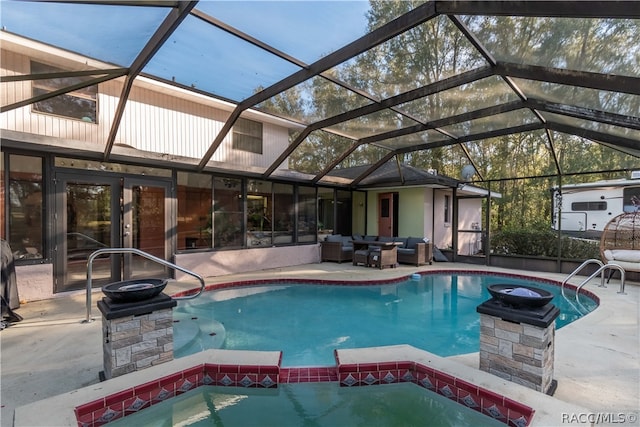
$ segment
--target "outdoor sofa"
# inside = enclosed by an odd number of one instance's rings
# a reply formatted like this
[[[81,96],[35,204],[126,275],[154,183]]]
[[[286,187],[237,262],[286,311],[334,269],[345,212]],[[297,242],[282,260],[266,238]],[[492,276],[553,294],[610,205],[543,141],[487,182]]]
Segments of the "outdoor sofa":
[[[338,262],[349,261],[353,260],[353,240],[357,241],[361,240],[375,242],[375,241],[386,242],[396,242],[400,243],[397,248],[397,259],[398,263],[411,264],[418,266],[432,263],[433,255],[433,247],[431,242],[423,238],[413,237],[391,237],[367,235],[363,236],[359,235],[347,236],[338,234],[328,236],[321,243],[321,260]],[[371,245],[371,250],[375,250],[375,245]]]

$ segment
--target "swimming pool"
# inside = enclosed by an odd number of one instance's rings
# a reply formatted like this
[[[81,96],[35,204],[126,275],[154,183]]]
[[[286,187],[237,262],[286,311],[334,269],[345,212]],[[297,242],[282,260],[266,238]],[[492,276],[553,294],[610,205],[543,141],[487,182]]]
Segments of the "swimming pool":
[[[504,426],[505,424],[438,394],[411,383],[398,383],[375,387],[341,387],[335,382],[318,382],[314,383],[283,384],[275,389],[264,389],[236,387],[203,386],[144,410],[108,424],[118,426],[208,426],[328,426],[407,426],[428,425],[433,427],[458,426]]]
[[[174,356],[180,357],[206,349],[217,348],[247,350],[270,350],[283,352],[282,366],[328,366],[336,364],[332,352],[336,349],[408,344],[441,356],[447,356],[478,352],[480,321],[475,307],[490,298],[486,287],[493,284],[506,284],[534,286],[554,293],[553,303],[562,311],[556,322],[556,328],[560,328],[596,308],[598,304],[592,299],[580,296],[580,305],[576,304],[573,290],[564,291],[568,299],[563,298],[558,287],[551,282],[510,275],[447,272],[422,275],[419,279],[405,278],[384,283],[356,284],[352,282],[328,283],[283,281],[249,286],[235,286],[204,293],[198,299],[181,302],[174,311]]]

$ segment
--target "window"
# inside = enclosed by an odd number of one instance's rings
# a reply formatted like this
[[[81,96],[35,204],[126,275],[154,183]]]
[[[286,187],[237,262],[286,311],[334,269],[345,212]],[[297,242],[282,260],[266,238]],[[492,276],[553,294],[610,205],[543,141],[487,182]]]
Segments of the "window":
[[[312,187],[300,186],[298,192],[298,220],[297,227],[298,242],[315,242],[317,230],[316,225],[317,210],[316,207],[316,190]]]
[[[274,215],[274,222],[273,227],[274,235],[273,244],[280,244],[293,243],[293,235],[295,224],[295,208],[294,189],[293,185],[287,184],[273,183]]]
[[[247,247],[268,246],[272,245],[273,213],[272,182],[257,180],[249,180],[247,183]]]
[[[448,195],[444,195],[444,210],[443,214],[444,218],[444,223],[449,223],[450,221],[449,204],[450,206],[450,196]]]
[[[380,211],[380,216],[383,218],[389,218],[390,216],[390,199],[388,198],[384,198],[380,200],[381,204]]]
[[[607,210],[607,201],[589,201],[587,202],[572,202],[571,207],[572,211],[602,211]]]
[[[318,227],[319,239],[321,239],[327,235],[333,234],[334,230],[334,190],[329,188],[320,187],[318,190]]]
[[[205,248],[210,248],[212,245],[212,228],[211,224],[212,200],[212,177],[208,175],[180,172],[178,172],[177,179],[178,185],[177,189],[178,199],[177,234],[178,239],[177,246],[178,250]]]
[[[8,242],[17,259],[39,259],[43,258],[44,249],[43,245],[44,239],[43,190],[43,160],[39,157],[16,155],[10,155],[8,165],[9,170],[8,201],[8,213],[2,217],[3,230],[8,222],[9,230]]]
[[[335,234],[341,234],[345,236],[350,236],[352,233],[352,207],[351,192],[343,190],[336,190],[336,207],[335,230],[334,229]]]
[[[97,123],[97,84],[41,101],[32,104],[32,111],[66,117],[92,123]],[[32,84],[32,88],[33,96],[41,95],[76,84],[91,78],[92,77],[66,77],[62,78],[58,78],[34,80]],[[61,69],[34,61],[31,61],[31,70],[32,74],[39,74],[66,71]]]
[[[640,211],[640,186],[636,187],[631,187],[623,189],[623,212],[633,212]]]
[[[262,123],[246,119],[240,118],[235,122],[233,129],[233,135],[232,146],[234,149],[246,151],[259,154],[263,153]]]
[[[214,212],[214,224],[213,231],[215,248],[238,248],[243,246],[244,241],[243,236],[244,215],[243,210],[242,187],[242,180],[238,179],[222,177],[214,177],[214,202],[213,206]]]

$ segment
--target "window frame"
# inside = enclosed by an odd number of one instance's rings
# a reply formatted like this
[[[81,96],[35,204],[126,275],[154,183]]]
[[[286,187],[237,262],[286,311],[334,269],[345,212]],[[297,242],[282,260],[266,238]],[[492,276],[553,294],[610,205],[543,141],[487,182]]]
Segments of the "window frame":
[[[232,133],[232,148],[236,150],[244,151],[262,155],[263,153],[263,124],[260,122],[243,118],[238,118],[236,122],[234,123]]]
[[[443,217],[443,221],[446,225],[451,223],[450,212],[450,196],[447,194],[444,195]]]
[[[3,214],[2,223],[4,239],[9,243],[14,254],[16,264],[22,265],[33,264],[39,264],[49,259],[48,244],[49,239],[47,222],[47,191],[46,187],[47,179],[46,175],[45,158],[41,156],[24,153],[12,152],[2,152],[3,159],[2,182],[4,196],[2,201],[3,205]],[[19,237],[21,241],[18,245],[13,237],[16,231],[11,229],[19,226],[12,218],[14,207],[12,203],[12,183],[31,183],[32,190],[29,195],[40,194],[35,209],[24,209],[22,213],[18,212],[18,216],[26,214],[27,210],[31,215],[37,213],[35,220],[38,224],[26,224],[30,235],[38,238],[33,242],[28,242],[25,236]],[[13,169],[12,165],[19,158],[28,158],[40,164],[39,180],[29,179],[17,179],[13,177],[13,172],[25,173],[26,171]],[[34,176],[39,174],[34,172],[30,165],[28,174]],[[30,252],[27,247],[37,249],[37,253]],[[20,201],[20,206],[27,201],[28,197]]]
[[[577,212],[590,211],[606,211],[608,207],[607,201],[598,200],[596,201],[579,201],[571,203],[571,211]]]
[[[98,124],[98,101],[99,97],[98,84],[62,94],[49,99],[37,102],[31,104],[31,113],[44,114],[83,122],[93,124]],[[86,78],[80,77],[66,77],[62,78],[39,79],[31,81],[31,92],[33,97],[46,93],[61,89],[86,80]],[[69,104],[70,100],[79,100],[93,104],[93,108],[86,111],[90,114],[79,117],[58,111],[48,111],[40,107],[45,104],[54,107],[56,105],[51,103],[56,100],[65,105]],[[68,71],[61,68],[35,60],[30,60],[30,69],[32,74],[51,73]]]

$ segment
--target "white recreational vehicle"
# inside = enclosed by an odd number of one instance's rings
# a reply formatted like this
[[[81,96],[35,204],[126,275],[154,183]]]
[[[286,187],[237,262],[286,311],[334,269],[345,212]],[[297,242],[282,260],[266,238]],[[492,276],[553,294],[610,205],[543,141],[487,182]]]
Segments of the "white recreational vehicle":
[[[632,212],[640,209],[640,171],[633,171],[630,179],[599,181],[591,183],[563,185],[552,189],[553,211],[552,225],[555,230],[559,229],[570,234],[578,232],[593,237],[598,237],[606,225],[612,218],[625,212]]]

